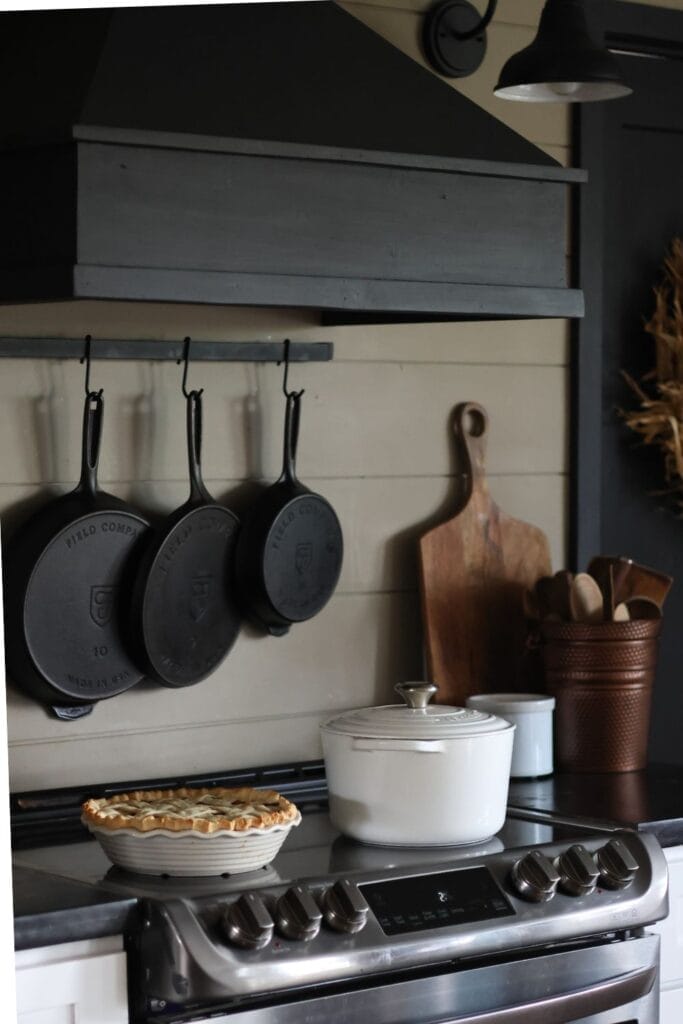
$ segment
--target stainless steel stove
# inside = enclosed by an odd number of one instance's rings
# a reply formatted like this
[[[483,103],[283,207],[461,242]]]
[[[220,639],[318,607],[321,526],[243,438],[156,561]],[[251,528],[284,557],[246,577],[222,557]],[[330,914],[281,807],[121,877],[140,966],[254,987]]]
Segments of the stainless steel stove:
[[[395,848],[366,846],[336,834],[322,805],[310,807],[272,864],[258,872],[217,879],[177,879],[134,876],[109,866],[93,841],[21,852],[20,862],[140,898],[141,924],[129,938],[133,1024],[211,1021],[215,1024],[348,1024],[365,1021],[375,1024],[541,1024],[657,1024],[658,939],[646,927],[667,913],[667,870],[660,846],[652,836],[574,823],[508,818],[502,831],[488,842],[461,848]]]

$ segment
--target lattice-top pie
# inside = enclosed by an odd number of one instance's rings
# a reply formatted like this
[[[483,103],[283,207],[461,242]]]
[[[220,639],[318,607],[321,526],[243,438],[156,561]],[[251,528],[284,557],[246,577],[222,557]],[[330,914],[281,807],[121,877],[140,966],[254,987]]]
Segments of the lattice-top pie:
[[[140,832],[162,829],[177,832],[191,830],[203,833],[269,828],[275,825],[291,825],[299,818],[299,812],[295,805],[274,790],[259,790],[246,788],[183,788],[172,790],[137,791],[108,798],[90,799],[82,805],[83,817],[88,826],[110,830],[130,829]]]

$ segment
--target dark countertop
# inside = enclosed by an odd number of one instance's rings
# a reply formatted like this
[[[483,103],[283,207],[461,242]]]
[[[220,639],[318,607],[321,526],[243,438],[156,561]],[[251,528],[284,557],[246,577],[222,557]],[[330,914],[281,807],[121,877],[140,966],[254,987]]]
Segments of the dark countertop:
[[[586,818],[623,825],[655,835],[663,847],[683,844],[683,766],[652,764],[647,769],[637,772],[593,774],[556,774],[551,777],[537,780],[511,782],[508,802],[511,807],[528,809],[574,818]]]
[[[15,949],[19,950],[124,933],[135,913],[137,902],[134,898],[110,893],[95,886],[80,883],[57,875],[14,864],[13,869],[13,890]]]

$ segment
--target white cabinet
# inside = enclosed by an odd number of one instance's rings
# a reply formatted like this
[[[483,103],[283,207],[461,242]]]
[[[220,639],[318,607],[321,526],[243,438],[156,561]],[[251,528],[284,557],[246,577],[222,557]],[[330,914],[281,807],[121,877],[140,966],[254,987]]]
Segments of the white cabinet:
[[[126,972],[126,959],[121,936],[116,936],[19,951],[15,954],[17,1015],[17,1024],[128,1024],[128,1014]]]
[[[669,902],[670,908],[668,917],[649,929],[660,934],[661,939],[660,1008],[660,1024],[680,1024],[683,1020],[683,845],[664,849],[669,869]]]

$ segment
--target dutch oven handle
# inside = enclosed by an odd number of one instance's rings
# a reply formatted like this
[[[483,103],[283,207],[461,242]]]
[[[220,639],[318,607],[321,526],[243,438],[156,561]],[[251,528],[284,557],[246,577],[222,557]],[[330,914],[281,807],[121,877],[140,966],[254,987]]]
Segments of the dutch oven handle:
[[[103,414],[103,405],[102,390],[98,392],[88,392],[84,405],[81,474],[77,490],[91,500],[95,500],[97,489],[97,472],[99,459]]]
[[[187,437],[190,486],[190,501],[197,504],[212,503],[213,499],[205,487],[202,476],[201,468],[202,425],[203,421],[201,391],[192,390],[187,396]]]

